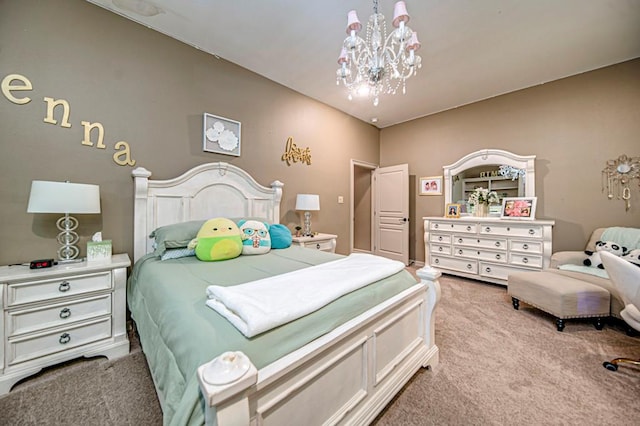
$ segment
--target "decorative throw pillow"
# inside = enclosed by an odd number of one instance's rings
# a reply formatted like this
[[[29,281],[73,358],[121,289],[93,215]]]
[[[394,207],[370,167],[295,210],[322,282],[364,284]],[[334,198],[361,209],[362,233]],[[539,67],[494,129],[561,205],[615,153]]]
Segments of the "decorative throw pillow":
[[[154,254],[157,256],[161,256],[165,253],[166,249],[173,248],[185,248],[189,243],[197,234],[204,223],[204,220],[198,220],[196,221],[183,222],[164,226],[158,228],[151,233],[149,237],[155,239],[155,249]]]
[[[292,243],[292,235],[289,229],[285,225],[281,224],[273,224],[269,227],[269,231],[271,239],[271,249],[279,249],[288,248]]]
[[[242,241],[240,231],[234,222],[225,218],[215,218],[207,221],[202,225],[195,238],[189,243],[188,248],[193,248],[198,259],[204,261],[217,261],[231,259],[239,256],[242,252]]]
[[[243,245],[242,252],[243,255],[265,254],[271,250],[271,240],[269,232],[269,225],[266,223],[254,220],[240,220],[238,224],[240,231]]]

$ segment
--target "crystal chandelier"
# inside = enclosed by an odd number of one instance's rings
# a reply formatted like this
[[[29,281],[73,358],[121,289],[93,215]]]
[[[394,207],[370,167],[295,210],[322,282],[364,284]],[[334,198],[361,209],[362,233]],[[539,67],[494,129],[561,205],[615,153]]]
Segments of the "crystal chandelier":
[[[399,1],[395,4],[392,24],[394,28],[388,36],[384,16],[378,12],[378,1],[374,0],[374,12],[367,23],[366,40],[356,35],[362,26],[354,9],[348,13],[347,37],[344,41],[338,61],[340,67],[337,71],[337,84],[343,83],[349,91],[349,101],[356,95],[368,95],[373,98],[373,104],[377,106],[380,94],[396,94],[398,88],[402,85],[402,94],[406,93],[406,80],[417,73],[417,69],[421,67],[421,57],[414,53],[421,47],[416,33],[406,25],[410,19],[404,1]]]

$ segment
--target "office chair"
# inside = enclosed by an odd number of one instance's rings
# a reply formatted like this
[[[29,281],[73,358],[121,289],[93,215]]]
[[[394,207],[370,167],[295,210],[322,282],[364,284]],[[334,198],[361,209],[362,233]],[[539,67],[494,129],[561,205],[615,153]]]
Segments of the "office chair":
[[[606,252],[601,252],[601,258],[605,268],[615,289],[619,292],[620,296],[624,303],[625,307],[620,313],[625,322],[634,329],[640,331],[640,267],[610,253]],[[616,371],[620,363],[627,363],[640,366],[640,359],[617,358],[610,361],[603,362],[603,366],[609,370]]]

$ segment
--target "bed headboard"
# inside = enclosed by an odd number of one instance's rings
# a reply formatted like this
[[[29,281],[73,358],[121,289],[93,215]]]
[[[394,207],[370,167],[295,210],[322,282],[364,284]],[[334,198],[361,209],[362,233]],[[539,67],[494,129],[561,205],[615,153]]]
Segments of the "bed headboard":
[[[245,171],[233,165],[223,162],[201,164],[175,178],[166,180],[150,180],[151,172],[141,167],[132,170],[134,182],[134,261],[153,250],[152,246],[153,240],[147,236],[157,227],[181,222],[219,217],[256,217],[265,218],[271,223],[279,223],[283,183],[276,180],[268,188],[259,184]]]

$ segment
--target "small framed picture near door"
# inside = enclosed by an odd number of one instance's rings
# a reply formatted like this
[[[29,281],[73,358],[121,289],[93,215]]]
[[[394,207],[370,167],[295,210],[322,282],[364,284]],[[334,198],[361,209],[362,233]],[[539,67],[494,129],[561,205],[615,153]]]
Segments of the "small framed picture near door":
[[[241,124],[240,122],[206,113],[204,113],[203,124],[203,151],[235,156],[240,156],[241,148]]]
[[[442,176],[433,176],[429,177],[421,177],[419,180],[419,195],[442,195],[442,186],[443,180]]]

